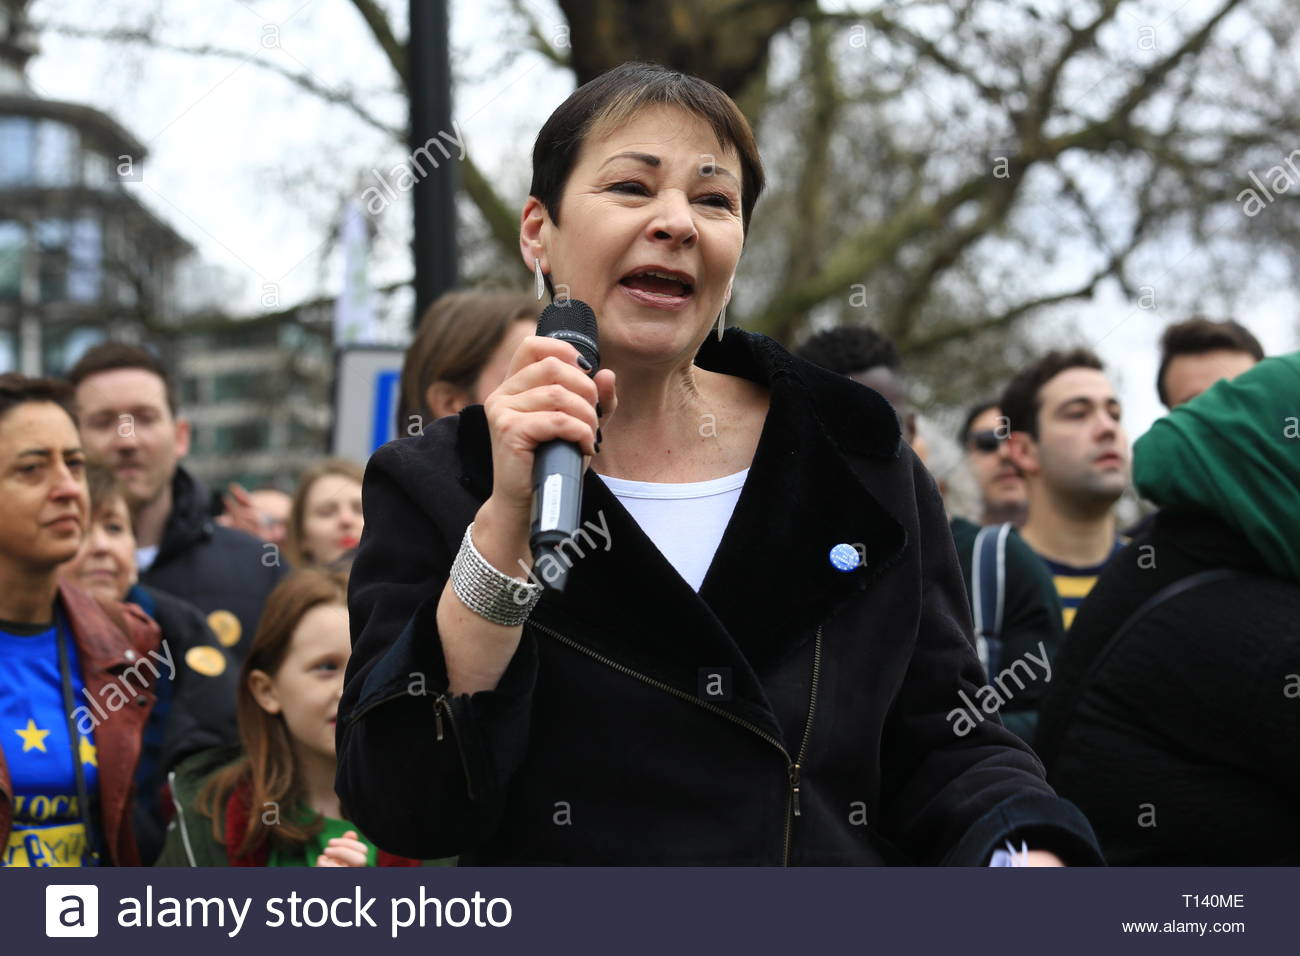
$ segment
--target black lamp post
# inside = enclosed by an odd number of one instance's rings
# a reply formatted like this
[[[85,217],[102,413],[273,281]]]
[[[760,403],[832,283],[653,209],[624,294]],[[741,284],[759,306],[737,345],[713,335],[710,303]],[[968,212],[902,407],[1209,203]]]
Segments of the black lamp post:
[[[446,0],[410,0],[410,37],[408,51],[410,114],[410,146],[413,153],[422,149],[439,160],[436,169],[426,169],[427,175],[418,178],[412,191],[414,223],[413,256],[415,271],[415,304],[413,323],[417,323],[427,306],[457,283],[456,157],[445,158],[435,143],[441,132],[453,136],[451,75],[449,56],[449,21]]]

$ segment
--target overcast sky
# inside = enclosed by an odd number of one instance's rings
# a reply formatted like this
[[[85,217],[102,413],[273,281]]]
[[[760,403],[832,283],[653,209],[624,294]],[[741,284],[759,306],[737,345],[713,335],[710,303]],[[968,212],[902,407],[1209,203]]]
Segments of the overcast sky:
[[[321,246],[338,212],[338,195],[362,196],[366,187],[406,158],[406,149],[341,107],[330,105],[255,65],[260,60],[310,74],[322,87],[352,87],[379,121],[395,127],[404,123],[405,102],[393,93],[390,66],[350,4],[341,0],[193,0],[165,5],[160,36],[180,44],[208,44],[240,52],[242,59],[204,58],[47,34],[28,74],[38,92],[51,98],[91,104],[108,112],[146,144],[150,152],[139,197],[197,247],[202,261],[222,270],[230,311],[254,313],[269,291],[283,305],[339,290],[339,257],[322,258]],[[573,89],[572,75],[529,52],[508,56],[519,44],[507,31],[516,23],[504,0],[452,2],[456,122],[476,160],[505,196],[523,198],[532,139],[545,117]],[[1165,324],[1181,317],[1159,309],[1159,283],[1176,274],[1180,252],[1172,249],[1146,281],[1157,290],[1156,310],[1137,309],[1107,283],[1096,300],[1066,311],[1074,338],[1093,344],[1107,361],[1121,390],[1132,438],[1163,412],[1154,392],[1155,341]],[[121,26],[152,6],[139,0],[36,0],[32,17],[87,27]],[[1272,352],[1294,350],[1299,344],[1295,289],[1262,292],[1249,314],[1239,314]],[[377,283],[407,279],[411,270],[402,245],[409,235],[409,205],[395,203],[380,215],[380,242],[371,277]],[[564,21],[549,0],[529,0],[545,33],[558,37]],[[1039,323],[1030,334],[1045,341],[1063,334],[1056,324]],[[405,0],[392,0],[399,35],[405,35]]]

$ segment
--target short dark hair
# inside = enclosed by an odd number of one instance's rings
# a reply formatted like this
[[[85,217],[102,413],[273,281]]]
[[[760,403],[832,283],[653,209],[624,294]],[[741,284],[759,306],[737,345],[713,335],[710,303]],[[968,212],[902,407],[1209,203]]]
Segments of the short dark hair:
[[[976,419],[990,409],[999,408],[999,402],[994,399],[989,399],[977,403],[968,411],[958,434],[958,443],[964,447],[969,440],[971,427]]]
[[[1234,320],[1215,321],[1199,316],[1169,326],[1164,330],[1160,342],[1162,356],[1157,375],[1157,390],[1162,403],[1169,407],[1169,401],[1164,382],[1165,375],[1173,359],[1186,355],[1197,355],[1215,351],[1229,351],[1247,353],[1258,362],[1266,356],[1261,344],[1251,332]]]
[[[901,362],[895,345],[883,334],[865,325],[843,325],[817,333],[796,350],[796,356],[839,374],[849,375],[884,366],[895,373],[901,371]]]
[[[1085,348],[1075,348],[1067,350],[1053,350],[1014,376],[1007,385],[998,403],[1004,416],[1008,421],[1009,430],[1026,432],[1036,439],[1038,435],[1039,392],[1044,385],[1059,374],[1073,368],[1089,368],[1104,371],[1103,363],[1095,353]]]
[[[77,420],[72,391],[68,384],[57,379],[29,377],[18,373],[0,373],[0,420],[7,416],[11,411],[21,405],[31,403],[55,403],[67,413],[75,425]]]
[[[548,118],[536,138],[532,155],[532,179],[529,192],[542,203],[557,226],[563,191],[587,136],[596,126],[620,125],[640,109],[659,105],[679,107],[707,121],[721,145],[735,147],[741,162],[742,220],[747,234],[751,213],[764,187],[765,175],[752,129],[743,113],[728,95],[704,79],[655,64],[632,61],[611,69],[575,90]]]
[[[125,343],[109,341],[88,349],[67,373],[67,377],[74,389],[88,378],[96,374],[121,369],[140,369],[154,374],[162,381],[169,411],[174,418],[178,413],[178,401],[173,381],[166,367],[158,357],[147,349]]]

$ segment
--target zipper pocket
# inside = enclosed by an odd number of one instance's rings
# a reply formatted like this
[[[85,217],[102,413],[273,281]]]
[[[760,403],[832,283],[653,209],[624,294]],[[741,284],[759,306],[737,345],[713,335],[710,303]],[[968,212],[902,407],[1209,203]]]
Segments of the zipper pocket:
[[[435,740],[441,742],[444,738],[444,727],[442,719],[442,712],[444,708],[456,739],[456,745],[464,776],[467,796],[471,801],[475,800],[474,792],[463,749],[461,734],[457,728],[450,701],[445,694],[437,694],[434,703],[435,725]],[[380,705],[411,695],[408,690],[401,690],[371,701],[348,717],[349,726]]]
[[[756,725],[713,704],[703,701],[664,682],[640,673],[561,634],[546,626],[530,620],[528,624],[575,650],[588,656],[621,673],[716,714],[753,733],[776,748],[785,757],[790,784],[788,792],[783,851],[783,864],[788,866],[791,842],[792,819],[801,815],[799,800],[801,763],[806,755],[815,711],[820,670],[821,644],[821,626],[816,630],[814,648],[814,664],[809,708],[798,759],[794,759],[779,740]]]
[[[457,750],[462,768],[467,796],[470,801],[476,800],[468,766],[462,744],[462,735],[457,727],[450,699],[446,694],[438,694],[434,703],[436,740],[440,742],[444,739],[444,729],[442,719],[442,713],[445,709],[455,739]]]
[[[405,696],[409,696],[407,691],[404,690],[392,693],[379,699],[368,702],[365,706],[348,716],[348,724],[351,725],[377,707],[384,704]]]

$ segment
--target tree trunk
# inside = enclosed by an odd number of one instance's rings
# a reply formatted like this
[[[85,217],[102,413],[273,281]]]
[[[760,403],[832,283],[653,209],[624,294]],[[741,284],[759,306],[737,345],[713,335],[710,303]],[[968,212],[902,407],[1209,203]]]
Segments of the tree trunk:
[[[666,0],[651,3],[641,0],[558,0],[570,27],[571,63],[579,85],[628,60],[650,61],[704,78],[732,96],[739,97],[751,79],[763,69],[771,38],[786,29],[796,18],[817,10],[816,0]]]

